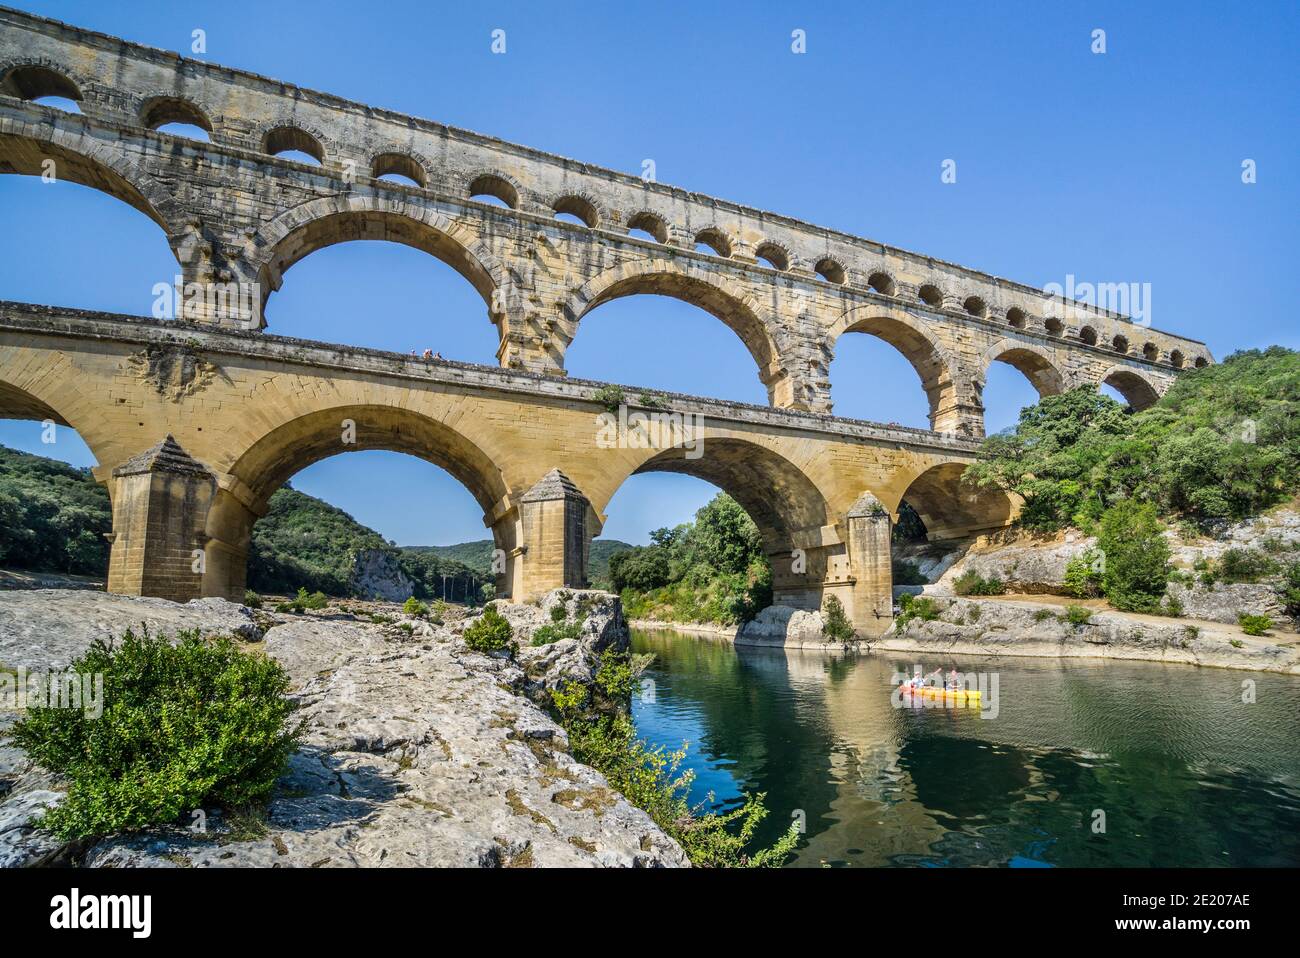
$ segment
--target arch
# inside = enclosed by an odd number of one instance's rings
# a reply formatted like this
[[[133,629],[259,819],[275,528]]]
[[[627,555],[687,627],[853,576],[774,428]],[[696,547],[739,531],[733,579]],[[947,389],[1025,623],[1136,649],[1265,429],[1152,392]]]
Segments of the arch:
[[[482,172],[471,178],[466,187],[467,196],[472,199],[482,196],[489,196],[499,200],[511,209],[519,209],[520,191],[518,185],[502,174],[494,172]]]
[[[142,125],[151,130],[155,130],[164,125],[175,123],[185,124],[197,127],[210,134],[213,132],[213,126],[206,112],[192,101],[182,97],[171,95],[159,95],[148,98],[142,103],[139,113],[139,118]]]
[[[575,217],[588,227],[594,229],[598,227],[602,219],[598,204],[588,196],[581,194],[567,194],[559,197],[551,203],[551,208],[555,214],[567,214]]]
[[[0,92],[29,102],[44,97],[57,97],[80,102],[83,98],[80,86],[62,67],[40,60],[30,60],[7,65],[0,75]]]
[[[977,317],[986,317],[988,314],[988,307],[983,298],[973,295],[966,298],[963,302],[963,309],[970,315]]]
[[[1049,317],[1044,322],[1044,328],[1047,334],[1052,337],[1058,338],[1062,336],[1064,332],[1064,323],[1059,318]]]
[[[111,426],[104,421],[102,400],[84,395],[77,385],[82,378],[66,354],[60,353],[53,356],[43,353],[41,363],[24,365],[22,351],[11,357],[0,347],[0,368],[17,370],[17,375],[0,379],[0,419],[42,422],[49,420],[60,426],[75,430],[98,464],[111,463],[117,461],[110,451],[122,438],[113,434]],[[111,498],[114,491],[110,482],[107,487]],[[8,364],[11,358],[17,360],[11,368]]]
[[[881,295],[894,296],[897,288],[895,280],[888,272],[881,270],[874,270],[868,275],[867,284],[869,289]]]
[[[1115,352],[1126,354],[1129,352],[1129,341],[1127,337],[1121,334],[1118,334],[1113,337],[1111,345]]]
[[[376,154],[371,161],[371,176],[374,180],[387,175],[399,175],[405,177],[423,189],[427,183],[427,174],[423,165],[411,155],[394,151],[389,151]]]
[[[962,481],[967,463],[947,462],[923,468],[911,478],[898,503],[905,501],[920,515],[930,541],[961,538],[1005,526],[1014,518],[1017,511],[1017,502],[1007,494],[993,488],[980,488]]]
[[[1185,357],[1182,351],[1178,349],[1173,349],[1169,355],[1169,363],[1176,368],[1183,368],[1185,364]]]
[[[712,251],[714,255],[724,258],[731,258],[733,247],[730,239],[724,231],[717,227],[708,227],[698,232],[695,237],[695,246],[703,245]]]
[[[1078,337],[1080,341],[1088,345],[1097,345],[1098,337],[1096,330],[1090,326],[1083,326],[1078,333]]]
[[[1149,341],[1143,344],[1142,351],[1144,359],[1150,362],[1158,362],[1160,353],[1158,346],[1154,343]]]
[[[789,251],[782,245],[773,241],[764,241],[755,250],[755,257],[760,261],[765,261],[768,266],[779,271],[788,271],[791,260]]]
[[[847,271],[841,263],[830,257],[823,257],[814,266],[814,273],[826,281],[836,285],[841,285],[847,280]]]
[[[1028,314],[1024,309],[1014,306],[1008,309],[1006,313],[1007,324],[1015,328],[1020,329],[1024,329],[1028,321]]]
[[[1100,378],[1099,383],[1109,384],[1122,394],[1132,410],[1137,411],[1147,408],[1155,403],[1159,398],[1160,393],[1154,385],[1139,373],[1126,366],[1114,366]]]
[[[831,512],[819,488],[798,465],[763,444],[742,437],[706,435],[703,439],[704,455],[688,459],[687,451],[680,447],[647,451],[647,457],[612,489],[603,502],[592,504],[601,512],[629,476],[655,472],[670,472],[688,475],[712,483],[734,498],[746,511],[759,529],[768,553],[789,552],[800,533],[818,530],[829,523]]]
[[[1194,361],[1194,368],[1205,368],[1208,364],[1208,360],[1203,356],[1197,356]]]
[[[442,214],[410,202],[371,194],[358,193],[315,199],[286,211],[266,226],[254,237],[249,261],[261,285],[263,301],[280,285],[281,274],[295,263],[316,250],[342,242],[365,239],[393,241],[425,251],[450,265],[474,286],[492,312],[494,291],[505,288],[509,279],[502,263],[467,229]]]
[[[565,305],[564,311],[575,332],[582,317],[603,303],[626,296],[641,294],[660,295],[678,299],[703,309],[722,321],[739,336],[760,368],[760,377],[766,383],[772,379],[779,364],[779,349],[766,324],[759,304],[744,291],[712,273],[685,267],[677,261],[656,258],[615,267],[593,278],[573,293]]]
[[[53,160],[59,178],[93,188],[119,199],[143,213],[164,229],[174,252],[191,233],[190,222],[174,198],[158,180],[120,153],[79,131],[73,132],[58,126],[42,126],[40,138],[29,135],[30,128],[18,121],[7,117],[0,117],[0,172],[39,176],[45,172],[45,160]]]
[[[956,406],[957,396],[954,375],[956,364],[944,348],[931,334],[924,323],[904,310],[868,304],[849,309],[829,329],[827,335],[832,355],[837,342],[844,333],[858,332],[870,334],[883,340],[902,353],[916,371],[928,398],[932,428],[939,411]]]
[[[666,244],[669,238],[669,229],[666,220],[658,214],[650,211],[642,211],[633,215],[628,221],[627,226],[629,230],[640,230],[650,235],[657,243]]]
[[[409,454],[443,468],[467,488],[488,516],[510,491],[501,472],[482,450],[461,432],[443,422],[412,410],[386,405],[341,405],[310,412],[271,427],[237,457],[227,471],[251,493],[255,506],[264,503],[283,483],[307,466],[341,452],[378,449]],[[340,441],[340,423],[347,419],[355,423],[355,441],[344,446]]]
[[[325,152],[323,144],[319,138],[301,127],[290,124],[282,124],[267,130],[261,140],[260,150],[264,153],[274,156],[284,152],[293,151],[304,153],[312,157],[322,166],[325,162]]]
[[[942,290],[936,285],[927,283],[920,286],[917,291],[918,299],[927,306],[937,309],[942,307],[944,300],[944,296]]]
[[[1066,378],[1049,352],[1035,345],[1011,339],[1003,339],[985,351],[980,364],[981,377],[986,380],[990,364],[996,361],[1003,362],[1019,370],[1030,382],[1041,397],[1060,394],[1066,390]]]

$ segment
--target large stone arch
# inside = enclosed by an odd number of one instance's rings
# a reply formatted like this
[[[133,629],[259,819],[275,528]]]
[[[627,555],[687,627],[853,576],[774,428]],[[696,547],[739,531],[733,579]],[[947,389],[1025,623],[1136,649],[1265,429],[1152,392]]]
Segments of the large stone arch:
[[[10,117],[0,117],[0,172],[39,176],[47,172],[46,160],[54,160],[53,173],[57,178],[95,189],[121,200],[146,215],[163,229],[170,247],[180,263],[185,264],[198,234],[197,223],[185,213],[178,201],[158,179],[108,144],[83,132],[69,130],[57,125],[35,125]]]
[[[1099,377],[1097,383],[1110,385],[1120,392],[1133,410],[1138,411],[1153,405],[1160,397],[1161,389],[1140,373],[1128,366],[1120,364],[1112,367]]]
[[[248,547],[254,522],[265,513],[270,496],[296,473],[310,464],[340,453],[378,449],[409,454],[443,468],[464,485],[484,511],[484,524],[492,529],[497,547],[508,552],[515,547],[513,523],[505,520],[511,502],[510,489],[501,471],[472,439],[446,423],[413,410],[382,404],[333,405],[279,421],[262,432],[247,448],[229,456],[230,461],[215,463],[218,490],[206,517],[208,567],[204,575],[203,594],[239,597],[245,584]]]
[[[985,351],[980,363],[978,386],[982,391],[991,363],[998,361],[1011,365],[1024,375],[1042,398],[1064,392],[1067,387],[1067,379],[1048,350],[1034,344],[1005,337]]]
[[[260,283],[263,305],[271,292],[280,287],[284,272],[307,255],[329,246],[353,240],[381,240],[400,243],[426,252],[451,266],[472,284],[486,302],[490,319],[499,324],[509,283],[507,269],[469,228],[442,213],[402,197],[362,192],[320,198],[295,206],[264,225],[252,239],[247,268],[252,281]]]
[[[757,300],[738,285],[721,276],[672,259],[657,257],[614,267],[592,278],[570,294],[562,308],[566,322],[567,346],[574,338],[582,318],[600,305],[622,297],[643,294],[667,296],[697,306],[719,319],[737,334],[758,366],[759,376],[775,403],[774,387],[787,371],[780,346],[765,312]]]
[[[928,330],[926,320],[906,310],[870,302],[847,310],[827,331],[826,341],[831,358],[840,337],[846,333],[859,332],[876,336],[895,348],[908,360],[919,376],[929,403],[931,428],[943,431],[956,431],[967,397],[962,396],[957,373],[957,363],[935,336]]]
[[[942,462],[923,466],[908,477],[906,486],[896,501],[884,503],[895,513],[904,499],[918,513],[926,527],[927,537],[931,541],[961,538],[1005,526],[1014,519],[1019,505],[1013,497],[999,490],[975,486],[962,480],[967,464],[962,462]]]
[[[30,352],[0,344],[0,419],[26,420],[40,423],[46,421],[75,430],[99,464],[112,464],[121,439],[103,413],[103,398],[82,390],[85,380],[65,353],[41,353],[39,362],[32,362]]]

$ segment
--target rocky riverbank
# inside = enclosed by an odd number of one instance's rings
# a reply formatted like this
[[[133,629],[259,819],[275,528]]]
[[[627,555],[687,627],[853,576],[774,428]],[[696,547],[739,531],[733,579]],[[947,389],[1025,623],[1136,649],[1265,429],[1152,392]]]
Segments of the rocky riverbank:
[[[616,598],[603,593],[554,592],[538,606],[504,606],[520,644],[517,656],[475,654],[462,640],[465,612],[454,606],[429,618],[405,616],[396,605],[352,602],[302,616],[265,614],[214,598],[181,604],[79,591],[38,590],[0,593],[0,668],[42,670],[65,666],[95,639],[146,625],[155,635],[187,629],[234,636],[281,663],[290,674],[306,733],[266,810],[233,816],[212,808],[174,827],[73,846],[57,842],[33,826],[33,819],[61,798],[60,783],[3,740],[3,729],[17,717],[0,714],[0,866],[80,863],[89,866],[223,866],[336,867],[359,866],[686,866],[682,849],[593,770],[570,757],[565,731],[531,700],[564,679],[590,680],[600,650],[626,647],[627,635]],[[584,611],[580,636],[533,648],[527,641],[558,603]]]

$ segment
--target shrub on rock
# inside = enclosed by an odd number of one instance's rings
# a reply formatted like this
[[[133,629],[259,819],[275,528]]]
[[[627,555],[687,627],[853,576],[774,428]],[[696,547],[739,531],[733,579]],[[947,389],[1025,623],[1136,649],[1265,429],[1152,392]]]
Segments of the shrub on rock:
[[[296,747],[300,728],[290,724],[289,678],[279,663],[242,651],[229,639],[207,641],[185,632],[178,643],[127,631],[119,642],[96,641],[69,669],[87,680],[102,675],[102,715],[90,717],[83,708],[34,707],[12,729],[12,739],[39,764],[66,777],[70,784],[64,801],[45,815],[40,825],[65,839],[89,838],[174,821],[191,810],[212,806],[241,807],[267,799],[289,756]]]

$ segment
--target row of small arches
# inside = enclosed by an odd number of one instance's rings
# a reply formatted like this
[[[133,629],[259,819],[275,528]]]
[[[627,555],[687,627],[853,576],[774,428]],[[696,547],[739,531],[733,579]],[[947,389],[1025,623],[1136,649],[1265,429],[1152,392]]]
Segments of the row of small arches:
[[[47,66],[31,64],[11,67],[0,80],[0,92],[26,100],[76,111],[82,94],[74,80]],[[202,109],[186,98],[162,95],[143,101],[138,120],[147,129],[207,141],[214,125]],[[285,123],[264,132],[259,148],[265,154],[323,166],[327,155],[320,139],[303,128]],[[427,187],[429,177],[423,164],[408,154],[388,150],[372,157],[369,173],[373,179]],[[468,199],[515,209],[520,208],[520,190],[509,178],[487,171],[474,176],[467,185]],[[571,193],[551,200],[550,209],[557,219],[594,229],[602,224],[601,210],[594,199]],[[628,218],[627,234],[661,244],[670,242],[670,225],[657,212],[641,211]],[[696,251],[730,260],[736,248],[730,236],[720,228],[712,225],[694,234]],[[793,256],[782,244],[764,240],[752,250],[757,264],[782,272],[790,270]],[[834,258],[824,257],[813,264],[812,271],[829,284],[842,285],[848,281],[848,269]],[[897,296],[899,287],[890,274],[877,269],[867,276],[865,288],[880,295]],[[917,288],[917,299],[928,308],[942,309],[946,298],[940,286],[928,282]],[[981,296],[971,295],[962,300],[963,311],[982,320],[990,318],[989,306]],[[1024,331],[1030,324],[1030,314],[1019,306],[1006,310],[1007,325]],[[1062,337],[1066,328],[1061,320],[1050,316],[1042,324],[1047,336]],[[1112,338],[1108,347],[1123,356],[1131,353],[1129,338],[1119,333]],[[1076,335],[1081,343],[1098,346],[1100,336],[1092,326],[1083,326]],[[1148,341],[1141,348],[1143,359],[1160,362],[1160,348]],[[1177,369],[1188,365],[1188,358],[1176,348],[1169,353],[1168,362]],[[1191,363],[1198,368],[1208,364],[1204,356],[1193,357]]]

